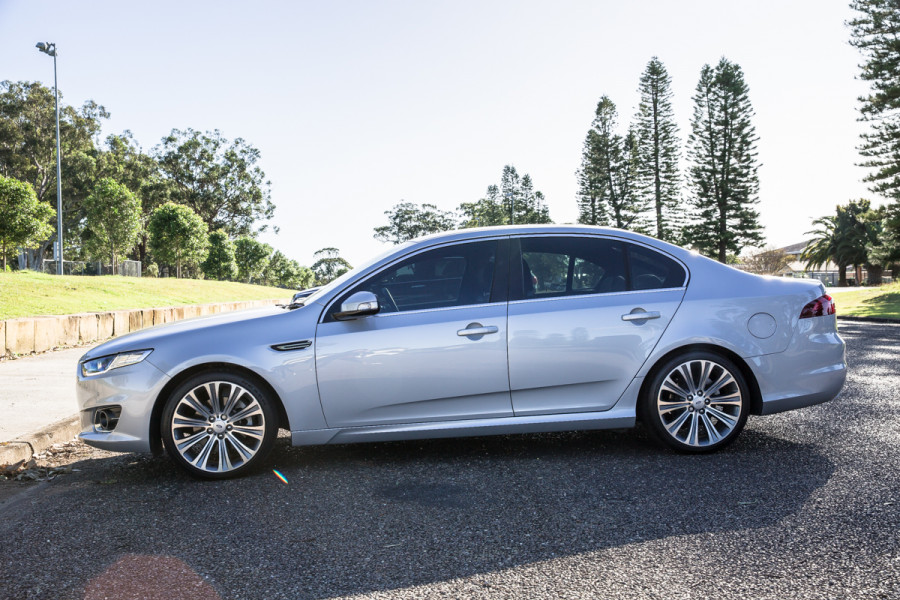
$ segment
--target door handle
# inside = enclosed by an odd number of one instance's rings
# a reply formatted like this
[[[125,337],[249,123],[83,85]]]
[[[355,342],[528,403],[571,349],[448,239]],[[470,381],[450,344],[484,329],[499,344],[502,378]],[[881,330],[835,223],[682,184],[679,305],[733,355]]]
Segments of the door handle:
[[[647,311],[639,310],[639,312],[634,312],[622,315],[621,318],[624,321],[636,321],[643,320],[656,319],[662,317],[658,311]]]
[[[482,326],[476,323],[472,323],[467,328],[456,331],[458,336],[481,336],[481,335],[497,333],[500,329],[496,326]]]

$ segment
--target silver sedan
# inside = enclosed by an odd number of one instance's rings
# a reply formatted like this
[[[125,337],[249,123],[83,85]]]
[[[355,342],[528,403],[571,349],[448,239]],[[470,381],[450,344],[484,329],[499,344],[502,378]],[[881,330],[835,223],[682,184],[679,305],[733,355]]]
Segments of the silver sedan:
[[[706,452],[726,446],[738,436],[750,414],[765,415],[828,401],[839,394],[846,376],[844,345],[836,330],[835,305],[819,282],[754,276],[649,237],[618,230],[592,227],[525,226],[473,229],[425,237],[399,246],[290,305],[184,321],[125,335],[92,349],[79,361],[77,388],[85,443],[113,451],[158,452],[164,447],[175,463],[197,477],[222,478],[244,473],[264,461],[281,427],[289,431],[294,445],[301,445],[630,427],[640,420],[659,443],[684,452]]]

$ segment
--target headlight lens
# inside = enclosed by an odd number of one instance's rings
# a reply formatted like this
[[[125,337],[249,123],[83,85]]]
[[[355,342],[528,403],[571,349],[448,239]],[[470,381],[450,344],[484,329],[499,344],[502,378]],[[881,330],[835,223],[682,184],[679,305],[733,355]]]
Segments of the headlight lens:
[[[118,368],[135,364],[144,360],[152,351],[152,349],[148,349],[105,356],[89,360],[81,363],[81,367],[82,375],[86,377],[103,373]]]

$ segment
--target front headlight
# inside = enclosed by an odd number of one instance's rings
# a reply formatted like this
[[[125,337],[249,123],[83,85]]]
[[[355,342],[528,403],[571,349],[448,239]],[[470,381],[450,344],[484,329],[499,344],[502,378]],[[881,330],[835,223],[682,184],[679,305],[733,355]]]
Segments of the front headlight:
[[[81,369],[82,375],[86,377],[104,373],[114,369],[135,364],[144,360],[152,351],[151,349],[128,352],[105,356],[89,360],[81,363]]]

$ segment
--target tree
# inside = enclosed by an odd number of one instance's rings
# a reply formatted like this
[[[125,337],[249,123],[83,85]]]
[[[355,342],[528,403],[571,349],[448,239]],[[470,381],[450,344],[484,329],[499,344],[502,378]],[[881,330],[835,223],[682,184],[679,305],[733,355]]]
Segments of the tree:
[[[105,142],[105,149],[101,149],[97,155],[95,176],[99,178],[109,177],[126,186],[141,203],[141,221],[142,229],[134,257],[143,263],[147,264],[148,238],[147,226],[152,211],[170,199],[171,191],[171,182],[163,177],[155,159],[142,151],[130,131],[126,130],[122,135],[108,135]]]
[[[752,122],[753,110],[749,100],[749,91],[740,66],[722,58],[715,68],[704,65],[695,93],[691,135],[688,140],[688,158],[691,163],[688,180],[695,221],[686,228],[687,241],[695,246],[704,254],[714,257],[721,262],[726,262],[728,253],[739,253],[744,246],[760,246],[763,240],[758,211],[754,208],[758,202],[758,170],[756,146],[758,139]]]
[[[314,275],[310,269],[302,266],[295,260],[287,258],[284,254],[279,251],[275,251],[269,261],[264,274],[265,282],[269,285],[291,289],[301,289],[311,286],[314,279]]]
[[[552,223],[543,193],[535,190],[532,178],[529,174],[520,176],[513,165],[505,165],[502,172],[500,186],[492,185],[487,188],[486,196],[473,203],[462,203],[458,209],[462,215],[461,227],[466,228],[518,224]]]
[[[408,202],[402,202],[384,213],[388,218],[389,224],[384,226],[376,227],[374,237],[379,241],[397,244],[425,235],[454,229],[456,218],[452,212],[442,211],[432,204],[423,204],[421,208],[414,203]]]
[[[583,224],[598,225],[606,223],[608,218],[604,198],[604,181],[601,175],[595,155],[599,142],[597,138],[598,134],[593,128],[588,131],[582,150],[582,162],[577,174],[579,188],[577,201],[579,213],[578,222]]]
[[[48,221],[55,216],[55,211],[47,204],[39,201],[32,186],[16,179],[0,175],[0,255],[4,272],[7,268],[7,255],[18,246],[27,246],[33,244],[50,236],[53,228]]]
[[[870,123],[870,130],[862,134],[861,154],[868,159],[861,164],[873,170],[865,179],[872,183],[871,190],[889,198],[900,199],[900,84],[900,8],[900,3],[888,0],[853,0],[850,7],[859,13],[857,17],[848,22],[851,32],[851,44],[861,51],[864,61],[861,65],[860,79],[870,82],[871,90],[870,95],[859,97],[861,120]]]
[[[680,230],[683,226],[683,209],[681,205],[678,165],[680,143],[672,105],[671,78],[663,64],[657,57],[652,57],[640,79],[639,90],[641,97],[635,122],[635,132],[637,149],[635,175],[637,192],[653,210],[653,225],[651,230],[658,239],[673,242],[680,240]]]
[[[870,242],[867,249],[870,262],[885,268],[892,264],[900,263],[900,202],[894,202],[882,208],[879,215],[881,219],[880,226],[881,231],[875,243]]]
[[[639,196],[635,187],[637,146],[634,131],[630,129],[624,138],[616,133],[617,121],[616,105],[606,96],[602,96],[594,113],[595,117],[586,139],[582,160],[582,165],[578,173],[580,185],[579,198],[579,223],[595,225],[605,225],[637,231],[645,231],[642,215],[646,210],[646,204]]]
[[[90,195],[84,201],[87,229],[91,232],[86,241],[87,251],[93,256],[106,256],[116,274],[119,260],[131,249],[138,240],[141,230],[140,216],[141,212],[140,202],[125,186],[110,178],[103,178],[98,181]]]
[[[235,255],[235,245],[222,229],[209,233],[209,248],[207,256],[201,265],[201,270],[207,278],[224,281],[233,279],[237,271]]]
[[[230,141],[222,137],[218,130],[202,133],[189,129],[183,131],[175,129],[162,142],[155,152],[162,171],[173,184],[172,199],[193,209],[204,221],[211,230],[223,229],[231,236],[252,235],[267,228],[265,224],[257,227],[258,221],[272,219],[275,207],[270,198],[270,185],[258,164],[260,152],[241,138]]]
[[[20,82],[2,81],[0,85],[0,175],[14,178],[31,184],[39,201],[55,208],[57,204],[55,116],[54,95],[52,90],[37,82]],[[69,234],[84,218],[82,203],[93,187],[96,150],[93,141],[101,130],[101,120],[110,117],[104,107],[93,101],[86,101],[79,110],[65,104],[60,92],[60,131],[64,241],[78,239]],[[45,254],[55,239],[55,227],[47,231],[48,239],[32,240],[33,247],[23,252],[22,267],[39,268]]]
[[[318,250],[314,255],[315,261],[311,268],[315,275],[316,279],[316,285],[324,285],[343,274],[352,268],[349,262],[341,257],[337,248],[329,247]]]
[[[753,273],[767,275],[773,275],[789,265],[792,261],[792,257],[786,253],[781,249],[777,249],[770,246],[753,253],[743,261],[743,266],[746,271]]]
[[[871,278],[876,278],[880,282],[881,264],[875,264],[868,255],[869,248],[878,243],[882,225],[882,212],[872,211],[868,200],[862,199],[837,206],[834,214],[816,219],[812,223],[819,228],[806,233],[814,236],[801,255],[801,260],[806,261],[808,268],[817,268],[830,261],[835,263],[839,270],[839,286],[847,286],[847,268],[852,265],[856,267],[857,282],[861,281],[861,269],[865,264],[869,269]]]
[[[257,279],[262,277],[273,251],[270,245],[258,241],[248,236],[238,238],[235,242],[235,257],[237,268],[238,279],[243,282],[250,283]]]
[[[176,277],[180,279],[182,266],[195,264],[205,260],[209,243],[207,226],[199,216],[188,207],[171,202],[167,202],[153,211],[148,226],[150,235],[149,242],[150,248],[157,260],[176,265]]]

